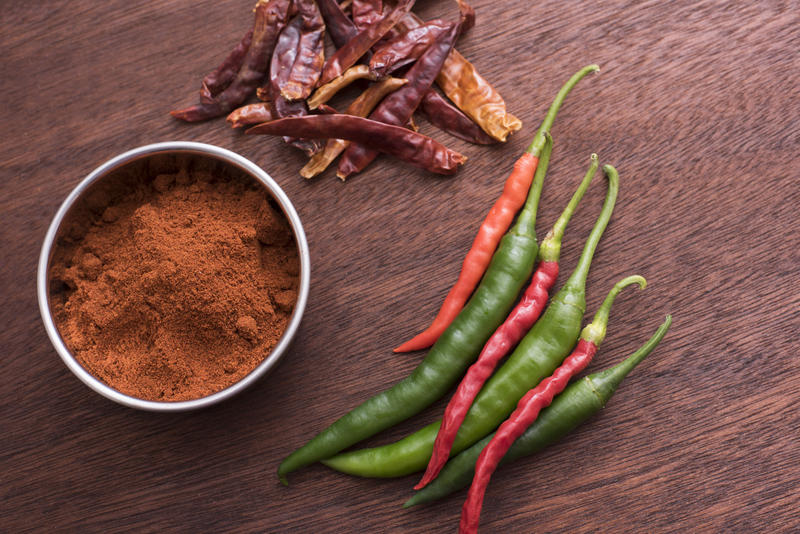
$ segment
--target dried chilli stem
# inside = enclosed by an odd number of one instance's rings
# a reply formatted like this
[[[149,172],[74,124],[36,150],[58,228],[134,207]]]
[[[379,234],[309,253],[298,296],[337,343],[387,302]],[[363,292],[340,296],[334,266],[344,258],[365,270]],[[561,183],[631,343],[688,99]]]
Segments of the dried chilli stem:
[[[327,102],[342,89],[354,81],[360,79],[376,80],[377,78],[370,70],[369,66],[361,64],[349,68],[340,76],[328,83],[318,88],[307,102],[310,110],[312,110]]]
[[[240,107],[229,114],[226,120],[231,124],[232,128],[237,128],[249,125],[258,124],[269,121],[273,119],[269,104],[265,102],[259,102]]]

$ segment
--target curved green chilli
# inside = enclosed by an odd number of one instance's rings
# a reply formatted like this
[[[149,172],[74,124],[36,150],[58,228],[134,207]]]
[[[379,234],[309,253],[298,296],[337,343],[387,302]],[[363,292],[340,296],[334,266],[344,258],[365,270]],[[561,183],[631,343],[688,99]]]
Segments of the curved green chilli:
[[[552,145],[552,139],[547,134],[547,141],[525,204],[514,225],[503,237],[482,280],[465,307],[433,346],[425,358],[409,376],[390,388],[372,397],[339,419],[285,459],[278,468],[278,475],[284,484],[288,473],[317,461],[322,460],[417,413],[444,395],[476,358],[487,339],[507,316],[522,286],[531,274],[538,250],[535,228],[536,213]]]
[[[609,369],[585,377],[567,387],[560,395],[556,397],[551,405],[543,410],[537,419],[519,438],[504,457],[500,464],[507,463],[519,458],[533,454],[558,441],[603,408],[627,374],[639,363],[659,344],[671,325],[671,316],[667,315],[666,320],[646,343],[624,361]],[[495,434],[491,434],[450,460],[434,481],[411,497],[403,506],[408,507],[433,501],[443,497],[469,485],[472,481],[476,462],[481,451],[489,442]]]
[[[520,398],[531,388],[553,372],[573,348],[579,335],[585,310],[585,284],[593,254],[613,212],[618,190],[618,173],[609,164],[603,167],[608,179],[608,191],[600,214],[585,245],[577,266],[563,287],[551,300],[546,310],[522,340],[503,366],[488,380],[474,401],[459,430],[450,453],[457,454],[490,433],[512,412]],[[323,461],[325,465],[342,472],[363,477],[393,477],[404,476],[424,469],[431,455],[434,442],[440,425],[437,421],[394,443],[380,447],[357,450],[337,455]]]

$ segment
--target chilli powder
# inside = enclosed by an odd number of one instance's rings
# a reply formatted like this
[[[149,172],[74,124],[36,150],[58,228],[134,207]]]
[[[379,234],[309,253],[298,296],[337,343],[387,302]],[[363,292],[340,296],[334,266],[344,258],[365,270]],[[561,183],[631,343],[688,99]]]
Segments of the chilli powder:
[[[192,166],[185,161],[166,173],[151,161],[126,172],[140,175],[94,192],[59,237],[50,270],[52,306],[58,329],[68,348],[89,372],[114,389],[137,398],[158,401],[181,401],[203,397],[232,385],[253,370],[268,355],[284,331],[297,297],[299,262],[293,235],[282,213],[273,206],[264,188],[247,176],[232,176],[213,162],[197,161]]]

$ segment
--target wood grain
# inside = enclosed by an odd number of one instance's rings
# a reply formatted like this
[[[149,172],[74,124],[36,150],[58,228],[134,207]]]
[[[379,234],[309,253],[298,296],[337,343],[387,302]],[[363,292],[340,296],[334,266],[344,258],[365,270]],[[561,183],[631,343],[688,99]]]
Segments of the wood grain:
[[[423,328],[435,313],[482,218],[560,84],[581,65],[598,61],[603,73],[582,83],[568,100],[553,129],[556,146],[540,212],[540,230],[549,228],[579,180],[592,151],[621,171],[621,197],[588,279],[588,311],[594,310],[614,280],[625,274],[642,273],[651,283],[646,292],[625,294],[616,303],[607,340],[590,369],[597,370],[627,355],[649,336],[667,312],[674,314],[674,327],[658,350],[628,378],[605,411],[558,446],[501,470],[492,480],[482,518],[483,532],[795,532],[800,530],[800,367],[794,340],[800,330],[798,150],[800,146],[800,7],[796,1],[730,2],[474,2],[478,23],[457,46],[501,92],[525,126],[502,147],[473,147],[422,124],[422,129],[471,158],[455,178],[439,178],[382,157],[363,174],[341,184],[330,171],[312,182],[298,176],[304,157],[275,139],[245,137],[219,121],[189,126],[170,119],[166,112],[193,99],[200,80],[238,40],[250,19],[250,3],[242,1],[89,2],[74,0],[58,3],[6,2],[0,24],[0,78],[4,123],[0,141],[1,285],[3,293],[0,376],[0,531],[319,532],[454,532],[464,492],[432,506],[401,510],[416,477],[381,481],[350,478],[316,465],[296,473],[289,488],[280,487],[274,474],[280,459],[355,404],[406,375],[422,356],[391,354],[391,348]],[[147,143],[178,139],[209,142],[234,150],[262,165],[286,190],[305,223],[312,255],[312,290],[299,337],[281,365],[258,386],[225,404],[199,413],[166,416],[132,411],[99,397],[74,378],[57,357],[42,328],[35,299],[35,265],[47,225],[67,193],[95,166],[124,150]],[[564,238],[562,280],[570,272],[602,201],[604,184],[596,181]],[[444,401],[369,442],[382,444],[439,417]],[[425,18],[453,15],[452,3],[426,1],[414,8]]]

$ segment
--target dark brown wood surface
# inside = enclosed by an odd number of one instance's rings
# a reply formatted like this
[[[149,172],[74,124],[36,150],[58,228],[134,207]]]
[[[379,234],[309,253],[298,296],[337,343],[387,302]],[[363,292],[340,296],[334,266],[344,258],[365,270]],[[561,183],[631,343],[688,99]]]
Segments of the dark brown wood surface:
[[[627,291],[615,305],[607,338],[590,370],[601,369],[631,353],[670,312],[675,324],[661,346],[628,378],[605,410],[562,443],[498,472],[489,486],[481,522],[483,532],[797,532],[800,528],[800,365],[796,349],[800,323],[799,187],[800,115],[800,7],[797,2],[474,2],[478,23],[457,46],[500,91],[525,126],[502,147],[471,146],[421,123],[423,129],[471,158],[457,176],[443,179],[383,158],[344,184],[331,173],[307,182],[297,175],[304,157],[275,138],[245,137],[220,120],[189,126],[170,119],[168,110],[192,102],[201,77],[221,60],[251,21],[248,1],[75,2],[5,2],[0,20],[0,90],[4,120],[0,143],[0,285],[3,297],[0,312],[0,531],[317,532],[455,532],[465,492],[431,506],[402,510],[417,477],[389,480],[356,479],[314,465],[293,475],[287,489],[273,475],[280,460],[351,407],[408,374],[422,354],[394,355],[390,349],[427,325],[455,277],[475,231],[561,83],[581,65],[596,61],[604,69],[572,92],[552,131],[557,142],[540,209],[539,228],[543,235],[570,196],[593,152],[621,171],[620,201],[589,273],[587,318],[617,278],[639,272],[651,282],[646,292]],[[305,225],[313,258],[310,301],[296,343],[276,370],[250,391],[210,410],[178,415],[143,413],[116,405],[92,392],[67,370],[46,338],[35,300],[35,266],[45,231],[60,201],[96,165],[132,147],[167,140],[201,140],[231,149],[260,164],[286,189]],[[571,270],[603,199],[605,185],[596,180],[566,233],[561,282]],[[367,443],[386,443],[438,417],[444,402]],[[454,14],[454,3],[428,0],[415,8],[423,17]]]

